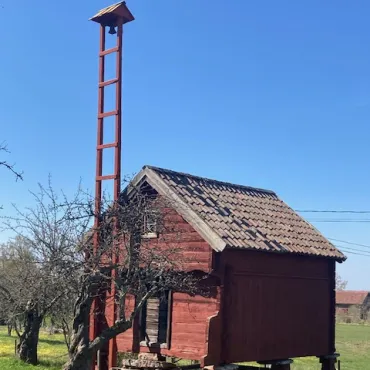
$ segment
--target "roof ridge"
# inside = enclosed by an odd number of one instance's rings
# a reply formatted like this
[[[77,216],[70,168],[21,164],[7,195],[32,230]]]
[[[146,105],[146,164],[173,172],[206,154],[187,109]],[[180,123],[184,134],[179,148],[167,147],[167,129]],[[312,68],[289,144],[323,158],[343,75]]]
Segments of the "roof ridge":
[[[341,292],[348,293],[352,292],[357,293],[370,293],[370,291],[364,290],[339,290],[336,292]]]
[[[227,186],[235,187],[247,190],[256,191],[258,192],[270,194],[275,196],[278,198],[277,194],[273,191],[271,190],[254,187],[245,185],[237,184],[229,182],[212,179],[191,174],[183,172],[176,171],[159,167],[155,166],[147,165],[143,165],[143,169],[147,168],[155,171],[156,170],[172,174],[194,178],[199,180],[203,180]]]

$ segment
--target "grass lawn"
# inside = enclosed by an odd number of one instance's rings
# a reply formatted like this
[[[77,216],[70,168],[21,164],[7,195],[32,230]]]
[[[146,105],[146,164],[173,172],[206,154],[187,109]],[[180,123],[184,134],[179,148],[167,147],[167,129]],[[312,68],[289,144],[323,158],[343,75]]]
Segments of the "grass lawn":
[[[370,326],[353,325],[345,324],[338,324],[336,334],[336,346],[337,350],[340,354],[341,368],[345,370],[361,370],[369,368],[370,358]],[[317,358],[305,358],[303,359],[296,359],[294,362],[293,370],[321,370]]]
[[[14,358],[14,342],[17,336],[7,337],[6,328],[0,326],[0,370],[7,370],[60,370],[67,359],[66,353],[67,349],[63,339],[63,335],[49,335],[46,333],[42,333],[40,337],[38,354],[39,356],[40,364],[36,367],[22,363]]]
[[[0,370],[60,370],[66,359],[66,347],[63,341],[62,335],[49,335],[44,332],[41,336],[39,346],[39,354],[40,364],[36,367],[24,364],[14,358],[14,343],[15,337],[7,337],[5,328],[0,327]],[[363,370],[369,368],[370,358],[370,326],[366,326],[343,324],[337,325],[337,350],[341,355],[341,368],[347,370]],[[321,370],[318,358],[304,358],[302,359],[295,359],[292,370]]]

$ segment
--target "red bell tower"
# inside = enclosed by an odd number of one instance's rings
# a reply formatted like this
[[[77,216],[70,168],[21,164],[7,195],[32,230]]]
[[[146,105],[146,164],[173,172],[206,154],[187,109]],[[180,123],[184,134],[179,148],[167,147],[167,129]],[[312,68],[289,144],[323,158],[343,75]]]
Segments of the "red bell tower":
[[[109,180],[113,180],[113,191],[114,201],[118,200],[120,194],[121,176],[121,136],[122,114],[121,104],[122,98],[122,57],[123,25],[134,20],[134,18],[124,2],[121,2],[101,10],[90,19],[100,24],[99,70],[98,93],[97,146],[95,186],[95,229],[99,227],[102,197],[103,181]],[[115,285],[112,284],[111,293],[107,296],[105,304],[101,300],[95,299],[92,311],[93,312],[90,329],[90,339],[95,338],[102,329],[105,307],[109,302],[110,308],[105,318],[108,325],[112,325],[116,319],[115,291]],[[100,366],[98,370],[105,370],[116,366],[117,348],[115,338],[109,342],[109,347],[101,351],[96,363]],[[109,148],[114,148],[114,154],[113,173],[104,176],[103,165],[103,156],[104,150]],[[105,111],[104,102],[104,95],[105,87],[115,84],[115,108],[111,111]],[[104,118],[115,116],[114,135],[114,142],[104,142]],[[105,71],[106,67],[105,58],[107,55],[116,53],[115,64],[115,78],[109,80],[105,80]],[[116,46],[106,50],[106,37],[116,37]],[[97,232],[94,237],[94,251],[97,250],[99,242]],[[112,270],[112,275],[116,272]]]

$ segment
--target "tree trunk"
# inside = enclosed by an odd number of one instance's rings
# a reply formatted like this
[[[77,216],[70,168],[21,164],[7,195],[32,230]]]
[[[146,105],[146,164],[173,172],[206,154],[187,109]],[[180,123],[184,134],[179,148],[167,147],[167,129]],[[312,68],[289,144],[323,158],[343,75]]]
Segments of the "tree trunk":
[[[123,321],[120,326],[109,328],[105,321],[105,303],[101,306],[106,293],[104,289],[100,289],[94,284],[86,284],[75,304],[74,309],[74,316],[72,330],[72,336],[69,351],[69,361],[64,365],[63,370],[91,370],[93,362],[95,361],[97,351],[100,350],[102,354],[100,358],[101,362],[101,369],[108,369],[107,356],[107,348],[109,340],[118,334],[124,332],[132,326],[132,321]],[[94,313],[99,326],[97,338],[90,342],[89,334],[90,324],[90,314],[93,301],[93,297],[100,297],[97,301],[97,306]]]
[[[113,326],[109,327],[105,320],[105,301],[106,289],[101,287],[101,278],[98,274],[97,276],[91,276],[89,280],[84,284],[74,306],[74,316],[72,328],[72,335],[69,350],[69,359],[62,370],[91,370],[93,364],[95,360],[97,351],[101,352],[100,360],[103,360],[100,364],[103,369],[107,369],[107,347],[110,340],[119,334],[124,332],[132,327],[132,319],[128,320],[123,319],[116,322]],[[92,297],[99,297],[95,310],[92,314],[97,316],[95,317],[99,327],[97,337],[90,342],[89,334],[90,324],[90,315],[94,298]]]
[[[63,370],[91,370],[93,358],[93,354],[88,350],[90,341],[89,340],[90,312],[93,300],[93,299],[87,287],[85,286],[75,304],[74,311],[74,316],[72,328],[72,336],[69,351],[69,361],[64,365]]]
[[[63,370],[91,370],[92,366],[93,357],[91,353],[85,348],[79,348],[81,347],[77,348],[72,358],[69,359],[68,362],[64,365]]]
[[[37,308],[33,306],[34,307],[26,312],[25,323],[24,331],[20,337],[20,341],[17,347],[18,356],[21,360],[25,362],[33,365],[37,365],[38,361],[37,352],[38,342],[40,329],[42,322],[42,316],[39,315]]]
[[[8,336],[11,336],[13,327],[11,323],[8,323],[7,326],[7,332]]]
[[[54,319],[52,316],[50,319],[50,322],[49,335],[51,335],[55,334],[55,326]]]

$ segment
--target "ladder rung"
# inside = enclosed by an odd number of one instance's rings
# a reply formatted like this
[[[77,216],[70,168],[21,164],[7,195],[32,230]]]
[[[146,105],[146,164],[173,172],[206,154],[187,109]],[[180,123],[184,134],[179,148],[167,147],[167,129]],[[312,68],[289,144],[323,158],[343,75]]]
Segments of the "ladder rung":
[[[107,80],[109,81],[100,82],[99,84],[99,88],[100,88],[113,84],[118,82],[118,80],[116,77],[115,79]]]
[[[115,110],[116,111],[112,111],[103,113],[99,113],[98,116],[99,119],[111,116],[116,115],[119,113]]]
[[[116,176],[114,175],[107,175],[103,176],[98,176],[97,175],[96,180],[100,181],[99,180],[101,181],[102,180],[109,180],[116,179]]]
[[[100,56],[104,56],[118,51],[118,47],[113,47],[115,48],[108,49],[100,52],[99,54]]]
[[[109,148],[116,147],[118,146],[116,142],[114,143],[105,144],[99,145],[98,144],[97,149],[104,149]]]

